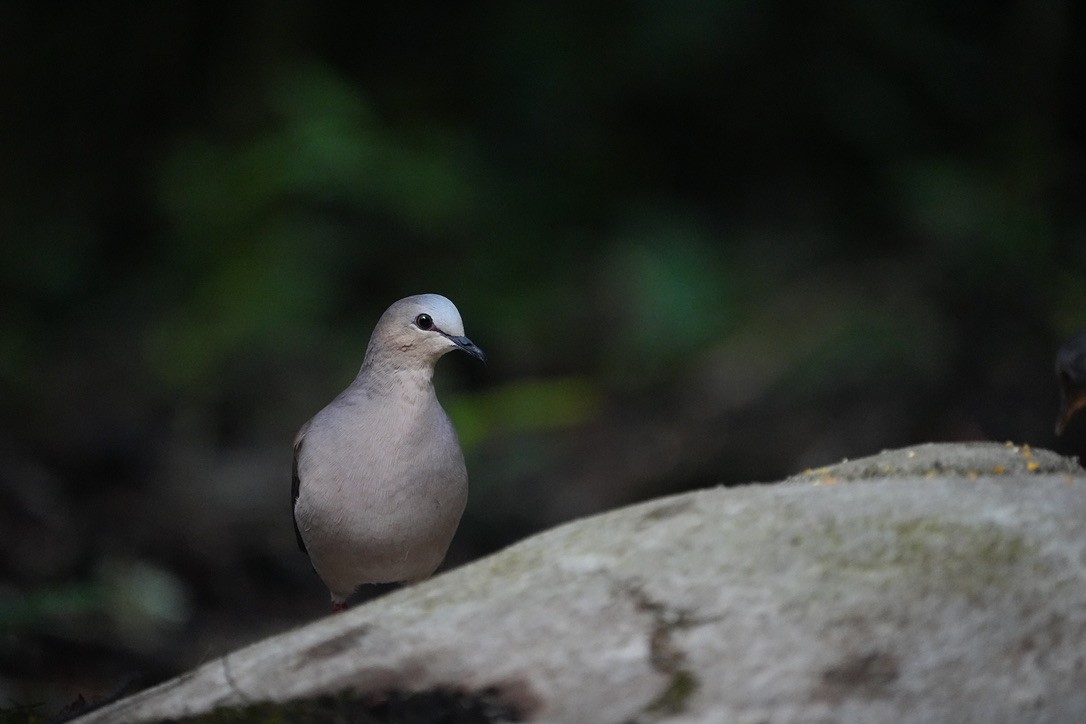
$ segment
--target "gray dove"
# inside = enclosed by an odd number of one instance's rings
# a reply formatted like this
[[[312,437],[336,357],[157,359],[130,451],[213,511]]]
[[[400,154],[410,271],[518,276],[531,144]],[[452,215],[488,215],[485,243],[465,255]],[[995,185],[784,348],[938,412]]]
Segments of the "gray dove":
[[[360,370],[352,383],[302,427],[295,438],[292,488],[294,524],[298,544],[330,591],[333,611],[345,610],[348,597],[363,583],[415,582],[429,577],[443,560],[465,507],[468,488],[465,462],[455,429],[436,396],[431,377],[438,359],[457,348],[484,362],[484,352],[465,336],[461,315],[450,300],[437,294],[423,294],[398,300],[384,312],[373,331]]]

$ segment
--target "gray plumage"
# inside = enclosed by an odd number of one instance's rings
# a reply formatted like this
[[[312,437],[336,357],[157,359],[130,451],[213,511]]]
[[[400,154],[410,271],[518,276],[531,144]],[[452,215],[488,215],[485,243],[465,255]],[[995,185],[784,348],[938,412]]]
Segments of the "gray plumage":
[[[330,591],[334,609],[339,610],[354,590],[363,583],[411,582],[427,578],[442,562],[467,500],[467,475],[461,448],[453,425],[438,401],[431,381],[435,364],[446,353],[458,348],[483,361],[486,357],[464,334],[462,319],[453,303],[440,295],[426,294],[398,300],[381,316],[370,339],[361,369],[352,384],[303,426],[294,441],[293,510],[297,541]]]

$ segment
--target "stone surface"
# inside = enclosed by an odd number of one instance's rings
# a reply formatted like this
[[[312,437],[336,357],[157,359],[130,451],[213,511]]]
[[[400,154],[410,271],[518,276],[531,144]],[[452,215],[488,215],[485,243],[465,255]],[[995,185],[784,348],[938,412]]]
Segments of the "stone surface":
[[[252,645],[83,718],[83,722],[141,721],[352,689],[365,695],[444,691],[475,692],[525,720],[564,722],[787,722],[1086,721],[1086,473],[1071,460],[1030,448],[988,443],[920,446],[813,470],[781,483],[705,490],[653,501],[563,525],[488,558],[351,610]]]

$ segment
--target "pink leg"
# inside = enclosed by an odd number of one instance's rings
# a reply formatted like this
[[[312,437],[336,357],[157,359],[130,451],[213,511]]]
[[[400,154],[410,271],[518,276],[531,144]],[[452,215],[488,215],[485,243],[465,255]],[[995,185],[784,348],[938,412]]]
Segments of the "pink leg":
[[[333,613],[337,613],[345,611],[348,607],[346,601],[342,601],[332,600],[331,607]]]

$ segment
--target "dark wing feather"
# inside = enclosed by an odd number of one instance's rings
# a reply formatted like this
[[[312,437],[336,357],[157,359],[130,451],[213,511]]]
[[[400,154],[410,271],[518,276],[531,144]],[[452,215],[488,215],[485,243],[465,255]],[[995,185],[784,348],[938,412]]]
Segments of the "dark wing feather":
[[[298,460],[305,434],[309,426],[308,422],[299,432],[294,442],[293,449],[292,478],[292,502],[291,515],[298,546],[301,551],[309,555],[299,529],[294,509],[299,496],[300,482],[298,467]]]

